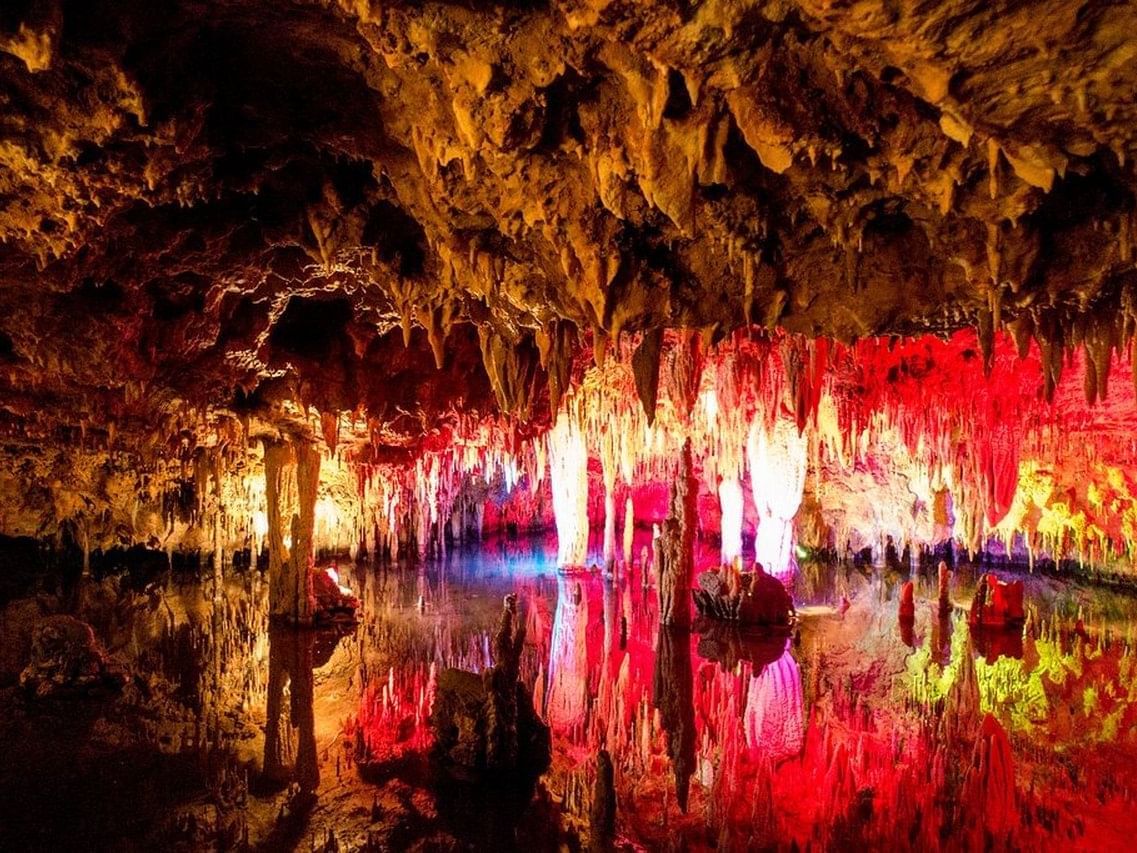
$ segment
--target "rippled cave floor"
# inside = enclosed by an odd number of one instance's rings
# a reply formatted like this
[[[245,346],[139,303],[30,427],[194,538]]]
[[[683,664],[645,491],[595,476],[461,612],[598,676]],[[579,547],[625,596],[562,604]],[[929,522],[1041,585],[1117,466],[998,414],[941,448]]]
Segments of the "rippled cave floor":
[[[559,576],[552,567],[548,541],[493,542],[415,567],[337,566],[362,603],[359,625],[331,632],[269,631],[265,580],[255,572],[227,571],[223,580],[174,574],[82,581],[61,593],[48,577],[3,603],[0,619],[0,850],[410,849],[431,850],[662,849],[1053,849],[1124,849],[1137,830],[1137,683],[1132,676],[1137,600],[1124,593],[1025,573],[1030,618],[1021,643],[1017,634],[974,635],[964,618],[977,572],[962,566],[953,579],[954,614],[937,617],[934,579],[915,570],[917,617],[910,631],[897,624],[898,575],[885,569],[807,562],[794,581],[801,622],[788,639],[726,631],[658,632],[655,590],[643,588],[638,570],[611,582],[598,575]],[[516,593],[528,632],[520,670],[553,734],[553,764],[533,785],[455,778],[429,761],[431,737],[426,720],[434,678],[447,666],[479,670],[490,664],[490,639],[509,592]],[[89,623],[127,677],[124,687],[58,698],[34,698],[14,683],[29,625],[53,612],[69,612]],[[600,745],[612,755],[617,803],[615,838],[604,840],[591,830],[590,809]],[[266,768],[266,736],[279,760]],[[300,793],[299,777],[316,785],[313,796]]]

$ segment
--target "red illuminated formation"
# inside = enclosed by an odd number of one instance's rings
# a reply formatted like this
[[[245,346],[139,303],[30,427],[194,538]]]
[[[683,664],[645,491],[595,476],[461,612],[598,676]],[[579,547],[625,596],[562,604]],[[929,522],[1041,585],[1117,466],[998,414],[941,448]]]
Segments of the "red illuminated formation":
[[[1008,627],[1021,626],[1025,619],[1023,604],[1024,587],[1022,581],[1003,581],[991,574],[985,574],[980,579],[971,608],[969,619],[970,623],[977,626]]]

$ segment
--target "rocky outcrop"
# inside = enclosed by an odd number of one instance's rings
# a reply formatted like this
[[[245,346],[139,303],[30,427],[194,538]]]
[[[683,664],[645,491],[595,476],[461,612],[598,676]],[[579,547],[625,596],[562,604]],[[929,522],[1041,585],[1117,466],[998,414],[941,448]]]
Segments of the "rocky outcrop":
[[[756,565],[755,571],[736,573],[729,567],[704,572],[699,575],[698,586],[693,592],[694,601],[700,616],[745,625],[774,627],[791,625],[795,612],[793,602],[781,581],[764,571],[760,565]]]
[[[122,687],[125,677],[120,667],[116,666],[96,638],[90,625],[68,615],[52,615],[40,619],[32,630],[29,661],[20,674],[20,685],[37,698],[77,697],[101,691],[115,691]]]

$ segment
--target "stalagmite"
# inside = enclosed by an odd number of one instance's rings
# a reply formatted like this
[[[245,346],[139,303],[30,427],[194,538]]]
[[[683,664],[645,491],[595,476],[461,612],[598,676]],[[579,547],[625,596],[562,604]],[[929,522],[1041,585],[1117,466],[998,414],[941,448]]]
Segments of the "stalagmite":
[[[604,513],[603,558],[606,571],[612,572],[615,566],[616,556],[616,498],[615,491],[618,468],[615,456],[615,439],[614,430],[608,430],[602,440],[601,457],[602,476],[604,488]]]
[[[661,624],[682,628],[689,627],[691,606],[690,589],[693,568],[694,548],[697,520],[696,502],[697,494],[697,481],[693,473],[691,447],[689,439],[684,445],[679,458],[678,467],[671,491],[670,508],[659,538],[659,563],[657,570],[659,588]]]
[[[635,521],[633,498],[629,493],[625,501],[623,533],[623,558],[626,569],[630,571],[633,561],[633,556]]]

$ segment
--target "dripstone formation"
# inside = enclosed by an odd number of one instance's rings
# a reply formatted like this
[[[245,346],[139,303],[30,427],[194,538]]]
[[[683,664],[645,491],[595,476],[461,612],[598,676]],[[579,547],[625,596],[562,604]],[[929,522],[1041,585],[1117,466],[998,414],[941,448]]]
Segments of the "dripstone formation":
[[[571,384],[573,355],[590,339],[599,354],[623,332],[649,332],[643,361],[658,360],[660,328],[702,329],[712,339],[748,322],[837,339],[978,327],[982,341],[1002,327],[1040,343],[1051,374],[1075,345],[1100,366],[1133,332],[1137,56],[1131,42],[1132,8],[1109,2],[925,5],[855,0],[492,3],[172,2],[162,4],[20,0],[0,10],[0,429],[17,460],[81,443],[151,459],[233,419],[270,436],[299,428],[291,401],[329,413],[366,412],[375,454],[398,457],[456,411],[539,414]],[[653,371],[640,364],[641,394],[654,397]]]

